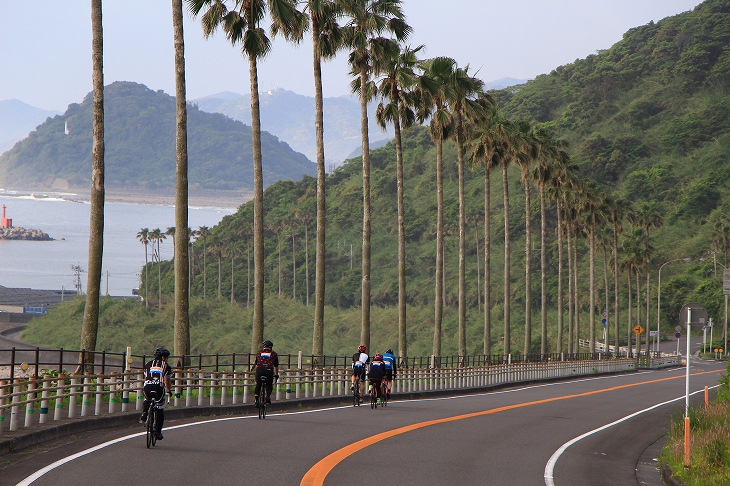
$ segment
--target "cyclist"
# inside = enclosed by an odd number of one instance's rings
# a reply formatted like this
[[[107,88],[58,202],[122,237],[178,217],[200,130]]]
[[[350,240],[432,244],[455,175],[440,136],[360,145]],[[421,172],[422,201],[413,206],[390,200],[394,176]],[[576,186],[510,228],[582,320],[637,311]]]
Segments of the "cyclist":
[[[358,348],[358,352],[353,355],[352,360],[352,377],[351,379],[352,383],[351,390],[354,390],[355,379],[359,377],[360,381],[360,396],[362,397],[364,390],[364,383],[366,375],[366,367],[369,361],[369,357],[366,353],[367,349],[365,345],[360,345]],[[360,400],[362,403],[362,398]]]
[[[155,350],[153,359],[145,364],[143,371],[145,381],[144,382],[143,390],[145,397],[143,404],[143,413],[140,419],[140,423],[146,423],[149,409],[153,399],[158,403],[158,410],[157,423],[155,432],[158,440],[163,440],[162,429],[164,422],[164,417],[165,391],[171,391],[171,383],[172,369],[167,362],[171,352],[163,347]]]
[[[395,357],[393,353],[392,349],[388,349],[383,355],[383,361],[385,365],[385,378],[387,386],[387,397],[390,398],[390,395],[392,386],[392,382],[394,378],[397,374],[397,369],[395,363]]]
[[[374,389],[376,398],[380,401],[380,391],[381,383],[385,375],[385,364],[383,361],[383,355],[379,353],[375,355],[369,367],[369,371],[368,375],[369,379],[369,389]]]
[[[278,354],[273,349],[273,343],[269,340],[265,340],[262,344],[260,349],[257,354],[255,360],[256,373],[255,400],[255,407],[259,408],[259,396],[261,389],[261,380],[264,375],[267,379],[266,386],[268,394],[266,401],[267,405],[271,403],[270,399],[273,388],[274,378],[278,378],[279,365]]]

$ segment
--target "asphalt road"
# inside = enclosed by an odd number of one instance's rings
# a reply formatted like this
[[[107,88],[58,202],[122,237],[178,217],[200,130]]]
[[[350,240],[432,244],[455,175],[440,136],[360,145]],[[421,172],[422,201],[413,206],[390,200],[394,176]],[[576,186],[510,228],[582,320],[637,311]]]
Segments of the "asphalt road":
[[[477,395],[437,399],[391,402],[386,408],[352,407],[279,414],[272,412],[265,421],[252,416],[234,416],[211,420],[170,421],[165,427],[165,439],[150,451],[145,447],[142,427],[112,429],[61,439],[38,448],[0,458],[0,484],[28,484],[39,485],[84,484],[128,485],[155,474],[165,478],[158,484],[249,484],[265,476],[270,485],[351,484],[366,481],[391,481],[403,485],[465,484],[472,485],[637,485],[637,464],[664,434],[671,416],[684,411],[685,369],[676,369],[586,378],[563,382],[519,387]],[[692,391],[715,385],[725,368],[722,363],[692,360]],[[566,446],[571,440],[612,423],[617,423]],[[632,414],[676,398],[678,400],[626,419]],[[693,403],[701,403],[703,392],[693,396]],[[658,473],[651,479],[660,485]]]

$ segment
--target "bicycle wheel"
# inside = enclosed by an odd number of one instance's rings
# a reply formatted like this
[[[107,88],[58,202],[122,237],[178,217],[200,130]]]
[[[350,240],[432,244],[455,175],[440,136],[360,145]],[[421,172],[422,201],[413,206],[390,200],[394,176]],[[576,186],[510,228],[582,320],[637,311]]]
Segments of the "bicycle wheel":
[[[146,447],[149,448],[153,445],[154,430],[153,429],[154,425],[152,416],[153,410],[149,410],[147,419],[146,424]]]
[[[360,387],[360,381],[356,379],[354,383],[353,390],[353,397],[354,403],[352,404],[356,407],[360,405],[360,395],[359,391]]]
[[[266,403],[268,396],[265,381],[263,381],[261,386],[261,390],[259,396],[259,406],[258,410],[259,414],[259,419],[265,419],[267,403]]]
[[[373,409],[377,408],[377,393],[375,389],[371,387],[370,391],[371,405],[371,409]]]
[[[387,398],[387,384],[383,383],[381,386],[380,392],[380,396],[381,402],[380,401],[381,406],[385,407],[387,404],[388,399]]]
[[[156,444],[157,438],[157,407],[155,406],[154,405],[151,411],[151,414],[153,418],[151,422],[151,434],[152,438],[151,441],[153,448]]]

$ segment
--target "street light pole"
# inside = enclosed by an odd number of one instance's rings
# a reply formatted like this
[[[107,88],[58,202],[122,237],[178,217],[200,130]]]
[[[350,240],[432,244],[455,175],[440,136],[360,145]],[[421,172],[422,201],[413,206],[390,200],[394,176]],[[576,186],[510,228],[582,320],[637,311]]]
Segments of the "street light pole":
[[[683,261],[687,263],[692,260],[689,258],[681,258],[668,261],[664,263],[659,267],[658,276],[658,283],[657,290],[658,294],[657,303],[657,334],[655,338],[655,353],[658,353],[658,348],[660,329],[660,305],[661,283],[661,271],[664,266],[670,263],[679,261]]]

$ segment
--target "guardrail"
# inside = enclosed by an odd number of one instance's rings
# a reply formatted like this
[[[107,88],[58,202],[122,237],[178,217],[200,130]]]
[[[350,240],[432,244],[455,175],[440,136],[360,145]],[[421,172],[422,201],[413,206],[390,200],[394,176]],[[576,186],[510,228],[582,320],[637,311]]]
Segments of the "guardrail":
[[[138,370],[119,373],[112,370],[109,374],[66,374],[46,370],[39,376],[31,375],[9,381],[0,379],[0,436],[6,431],[16,431],[20,429],[67,419],[136,412],[141,411],[144,398],[142,373]],[[637,366],[637,360],[620,358],[572,361],[521,362],[473,367],[437,368],[414,368],[400,369],[393,390],[394,394],[445,390],[468,390],[508,384],[604,373],[634,371]],[[175,408],[252,404],[255,373],[251,371],[215,371],[188,368],[175,370],[172,393],[167,406]],[[280,378],[276,384],[273,398],[277,401],[298,400],[319,397],[343,397],[350,394],[350,367],[322,367],[305,369],[299,368],[280,369]],[[658,359],[647,357],[643,367],[656,368],[677,365],[679,360],[671,357]]]

